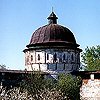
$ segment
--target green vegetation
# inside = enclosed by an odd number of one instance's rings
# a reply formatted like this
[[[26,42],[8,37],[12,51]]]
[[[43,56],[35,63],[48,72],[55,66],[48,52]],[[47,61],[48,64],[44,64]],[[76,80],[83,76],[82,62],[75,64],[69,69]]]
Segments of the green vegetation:
[[[45,79],[43,74],[37,73],[32,73],[28,75],[27,75],[26,79],[21,83],[21,89],[24,91],[28,91],[28,94],[31,95],[32,95],[32,97],[36,100],[42,100],[43,97],[45,99],[43,100],[47,99],[45,100],[81,100],[79,99],[80,97],[79,92],[80,94],[81,78],[79,77],[73,76],[70,74],[61,74],[59,75],[57,80],[53,79]]]
[[[5,67],[7,66],[3,64],[1,65],[0,63],[0,69],[4,70],[8,69]]]
[[[96,46],[97,47],[93,46],[89,48],[88,46],[82,54],[82,63],[84,64],[85,68],[85,70],[89,71],[93,71],[100,70],[100,45]]]
[[[19,87],[13,87],[9,89],[8,89],[5,87],[0,87],[0,100],[80,100],[80,97],[79,92],[80,94],[81,78],[79,77],[73,76],[70,74],[60,74],[58,75],[58,79],[48,78],[47,77],[46,73],[43,74],[43,72],[32,72],[34,73],[29,73],[25,74],[25,79],[21,82]]]
[[[68,100],[76,100],[80,100],[80,94],[79,96],[81,83],[81,78],[79,77],[73,76],[70,74],[60,74],[59,77],[57,84],[59,84],[57,86],[60,91],[61,89],[61,91],[64,95],[65,96],[66,96]],[[68,99],[68,98],[69,98],[70,99]]]

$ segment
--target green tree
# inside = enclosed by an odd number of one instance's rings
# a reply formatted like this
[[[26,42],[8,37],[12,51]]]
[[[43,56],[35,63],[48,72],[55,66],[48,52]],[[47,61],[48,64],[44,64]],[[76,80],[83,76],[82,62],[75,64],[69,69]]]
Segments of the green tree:
[[[21,86],[21,91],[27,91],[29,96],[30,95],[31,95],[33,99],[31,100],[64,100],[63,97],[63,96],[61,91],[57,91],[55,87],[55,85],[57,81],[53,79],[49,78],[49,79],[44,77],[44,75],[47,75],[42,73],[42,72],[35,72],[31,73],[26,74],[25,78],[26,76],[25,80],[22,81]]]
[[[31,94],[32,96],[35,100],[43,100],[42,98],[46,99],[47,100],[79,100],[80,97],[79,96],[81,83],[81,79],[79,77],[73,76],[70,74],[60,74],[59,73],[58,78],[57,80],[50,78],[44,78],[44,75],[40,73],[42,72],[34,72],[36,73],[32,72],[34,73],[28,74],[26,75],[26,79],[23,81],[21,85],[22,91],[26,91],[27,90],[30,96]]]
[[[41,72],[34,72],[32,73],[28,73],[25,75],[25,79],[21,82],[21,87],[24,91],[24,89],[28,90],[28,93],[33,95],[34,94],[38,94],[38,92],[39,92],[43,89],[44,89],[45,80],[44,82],[42,74],[39,73]]]
[[[82,62],[85,67],[85,70],[91,71],[100,70],[100,45],[96,46],[93,46],[89,48],[88,46],[82,54]]]
[[[65,97],[66,95],[66,100],[80,100],[80,94],[78,93],[80,93],[81,79],[80,77],[73,76],[70,74],[60,74],[58,79],[57,88],[58,89],[62,91],[60,92],[62,92]]]
[[[8,69],[6,67],[6,65],[2,64],[4,65],[0,65],[0,69],[4,70]]]

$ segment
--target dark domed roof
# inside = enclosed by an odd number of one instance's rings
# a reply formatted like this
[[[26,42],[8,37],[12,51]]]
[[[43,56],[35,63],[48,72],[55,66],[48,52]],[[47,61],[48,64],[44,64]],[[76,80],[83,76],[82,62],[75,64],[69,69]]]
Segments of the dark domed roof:
[[[35,44],[38,43],[36,44],[40,43],[53,42],[63,42],[76,44],[76,43],[73,33],[67,28],[57,24],[51,24],[41,27],[34,32],[31,39],[30,44]]]
[[[48,18],[49,20],[49,24],[46,25],[37,29],[33,34],[31,38],[30,43],[28,46],[35,45],[36,46],[45,44],[49,45],[47,44],[52,43],[52,45],[55,45],[55,42],[58,46],[60,46],[58,45],[63,43],[65,45],[69,44],[73,45],[77,47],[79,45],[75,43],[77,42],[76,41],[74,36],[72,32],[67,28],[60,25],[58,25],[56,20],[57,18],[55,14],[54,13],[53,11]]]

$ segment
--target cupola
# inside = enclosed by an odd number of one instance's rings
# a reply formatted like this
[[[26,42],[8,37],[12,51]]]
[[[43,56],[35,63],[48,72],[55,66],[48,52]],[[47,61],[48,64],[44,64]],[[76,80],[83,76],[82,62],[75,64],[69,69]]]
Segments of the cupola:
[[[54,12],[53,11],[47,19],[49,20],[49,24],[57,24],[57,20],[58,18],[56,16]]]
[[[49,23],[46,25],[39,28],[34,32],[33,32],[29,45],[27,45],[27,47],[36,46],[58,46],[62,45],[61,46],[69,47],[73,48],[71,47],[77,48],[79,46],[76,42],[74,35],[68,28],[61,25],[57,24],[57,20],[58,18],[54,12],[52,12],[48,18],[47,18]]]

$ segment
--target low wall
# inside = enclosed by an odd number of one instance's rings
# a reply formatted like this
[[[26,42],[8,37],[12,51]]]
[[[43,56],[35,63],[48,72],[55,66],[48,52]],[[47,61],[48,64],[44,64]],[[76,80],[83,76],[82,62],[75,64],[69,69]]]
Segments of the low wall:
[[[81,86],[80,92],[80,96],[81,100],[100,100],[100,79],[83,79],[82,88]]]

